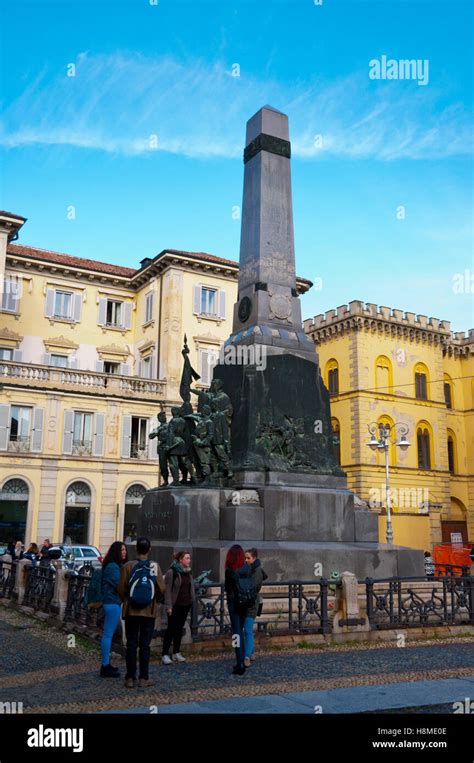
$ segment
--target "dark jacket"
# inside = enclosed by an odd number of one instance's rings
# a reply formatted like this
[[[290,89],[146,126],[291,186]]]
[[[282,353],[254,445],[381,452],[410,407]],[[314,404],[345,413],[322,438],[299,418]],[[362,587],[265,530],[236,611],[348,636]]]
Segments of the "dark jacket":
[[[164,577],[165,586],[166,586],[164,602],[166,610],[174,608],[179,592],[181,586],[182,578],[181,574],[178,572],[174,572],[171,566],[167,571]],[[191,578],[191,584],[190,588],[192,601],[194,602],[195,598],[195,591],[192,576]]]
[[[120,579],[118,587],[118,591],[123,603],[122,617],[133,616],[138,616],[156,618],[158,611],[158,604],[165,589],[165,584],[161,570],[157,562],[150,560],[150,564],[155,566],[155,573],[157,577],[157,583],[154,601],[148,607],[141,609],[134,609],[129,600],[129,583],[131,572],[137,563],[138,560],[126,562],[121,569]]]
[[[263,568],[259,559],[258,558],[251,564],[251,574],[254,579],[257,593],[257,600],[254,606],[248,609],[247,616],[254,618],[258,617],[257,616],[259,604],[262,602],[262,597],[260,596],[260,592],[263,582],[267,577],[266,573],[264,572]]]
[[[237,582],[239,578],[251,577],[251,567],[246,562],[239,570],[235,571],[228,568],[225,571],[225,591],[227,595],[227,601],[229,614],[240,613],[238,614],[246,615],[248,610],[239,605],[238,600],[238,591]]]
[[[120,566],[115,562],[109,562],[102,571],[102,598],[104,604],[116,604],[121,605],[121,599],[118,590],[118,586],[120,579]]]

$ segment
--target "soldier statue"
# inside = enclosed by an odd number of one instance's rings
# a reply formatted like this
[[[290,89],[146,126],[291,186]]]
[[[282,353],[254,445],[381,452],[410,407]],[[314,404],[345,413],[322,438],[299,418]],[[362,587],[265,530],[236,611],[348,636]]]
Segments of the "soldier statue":
[[[168,441],[168,426],[166,412],[163,410],[158,413],[157,418],[159,423],[156,428],[151,431],[149,435],[150,439],[158,438],[157,452],[158,452],[160,472],[163,481],[162,484],[167,486],[169,477],[168,462],[168,451],[167,447]]]

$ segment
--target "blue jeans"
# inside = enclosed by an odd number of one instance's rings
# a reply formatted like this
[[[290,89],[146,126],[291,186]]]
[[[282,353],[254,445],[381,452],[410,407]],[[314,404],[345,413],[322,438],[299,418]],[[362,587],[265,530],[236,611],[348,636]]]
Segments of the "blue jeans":
[[[104,616],[104,629],[101,642],[102,662],[104,666],[108,665],[110,661],[110,654],[112,639],[120,619],[121,611],[121,606],[118,604],[109,603],[111,604],[103,604]]]
[[[237,664],[241,666],[244,664],[245,648],[245,638],[244,629],[245,615],[234,612],[235,613],[229,613],[232,630],[232,637],[233,641],[237,635],[238,639],[237,646],[234,647],[235,649]]]
[[[245,645],[245,657],[249,657],[253,655],[254,651],[254,641],[253,626],[256,618],[246,615],[244,623]]]

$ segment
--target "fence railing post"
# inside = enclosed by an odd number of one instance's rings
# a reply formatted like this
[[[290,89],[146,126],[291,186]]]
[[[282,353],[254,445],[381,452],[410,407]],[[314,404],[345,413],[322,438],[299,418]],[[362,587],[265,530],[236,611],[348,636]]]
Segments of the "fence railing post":
[[[366,607],[367,617],[370,625],[372,628],[373,620],[373,602],[374,582],[372,578],[367,577],[365,581],[366,589]]]
[[[326,634],[330,632],[329,616],[328,609],[328,581],[325,577],[320,579],[321,595],[321,625],[322,633]]]

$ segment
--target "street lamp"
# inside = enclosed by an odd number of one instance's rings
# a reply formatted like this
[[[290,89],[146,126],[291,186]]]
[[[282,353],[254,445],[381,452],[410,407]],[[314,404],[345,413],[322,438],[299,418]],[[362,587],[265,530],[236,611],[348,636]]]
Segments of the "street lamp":
[[[386,493],[387,511],[387,519],[386,536],[387,544],[393,544],[393,531],[391,519],[391,502],[389,472],[389,447],[391,443],[405,452],[411,444],[407,437],[408,431],[408,426],[402,423],[395,423],[394,425],[379,423],[381,424],[373,423],[368,425],[370,439],[367,444],[373,451],[378,450],[383,450],[385,454]]]

